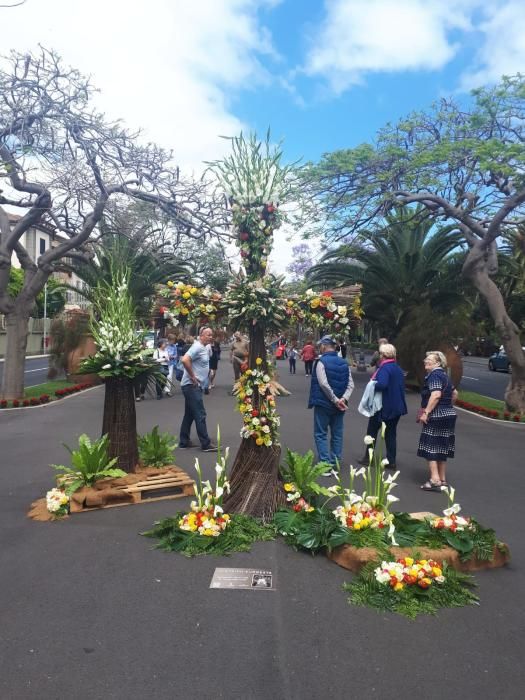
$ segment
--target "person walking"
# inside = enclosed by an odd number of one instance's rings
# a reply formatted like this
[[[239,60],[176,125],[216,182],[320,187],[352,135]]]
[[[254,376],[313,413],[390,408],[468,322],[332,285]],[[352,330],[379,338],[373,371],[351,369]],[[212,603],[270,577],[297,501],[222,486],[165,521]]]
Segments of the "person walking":
[[[241,366],[247,359],[249,352],[249,346],[242,336],[240,332],[235,332],[233,341],[230,348],[230,360],[233,366],[234,376],[234,380],[236,383],[239,379],[241,374]]]
[[[163,338],[158,341],[157,347],[153,354],[153,358],[160,366],[160,370],[167,380],[169,369],[169,356],[167,348],[167,340]],[[156,379],[156,386],[157,400],[163,399],[163,389],[165,388],[166,384]]]
[[[447,460],[454,457],[455,451],[455,427],[457,414],[454,405],[457,398],[457,392],[446,372],[447,362],[443,353],[438,351],[431,351],[426,353],[424,364],[426,374],[421,394],[421,408],[418,419],[422,426],[422,430],[417,451],[417,455],[427,460],[430,474],[429,479],[421,486],[422,490],[439,492],[443,486],[448,486],[446,479],[446,470]]]
[[[343,420],[354,385],[349,366],[347,362],[339,357],[335,349],[336,344],[332,337],[325,336],[319,341],[320,345],[321,356],[315,364],[311,382],[308,408],[314,408],[314,438],[319,460],[326,463],[335,468],[341,462],[343,442]],[[327,439],[330,430],[330,441]]]
[[[311,339],[308,339],[301,351],[300,356],[304,363],[306,376],[311,376],[312,374],[313,363],[315,359],[316,355],[316,351]]]
[[[203,396],[203,388],[208,380],[209,368],[209,356],[208,347],[213,339],[213,330],[208,326],[204,326],[200,329],[198,338],[187,351],[181,359],[184,368],[184,372],[181,382],[181,387],[185,402],[185,411],[180,429],[179,448],[188,448],[193,446],[190,439],[191,426],[194,421],[202,451],[208,452],[216,451],[217,446],[212,443],[208,434]]]
[[[396,348],[391,344],[386,343],[379,346],[378,368],[372,377],[375,381],[375,392],[381,392],[382,398],[382,408],[369,418],[366,434],[376,440],[381,424],[385,423],[385,435],[386,457],[388,461],[387,468],[396,469],[397,445],[397,425],[401,416],[407,414],[407,409],[405,397],[405,390],[404,375],[396,360]],[[368,450],[359,464],[369,465]]]
[[[221,346],[219,340],[215,340],[212,345],[212,353],[210,357],[209,366],[210,375],[209,376],[210,379],[209,388],[212,389],[215,387],[215,379],[217,372],[218,368],[218,364],[220,360],[221,350]]]
[[[295,343],[293,343],[288,353],[289,365],[290,370],[290,374],[296,374],[296,361],[299,354]]]
[[[166,348],[168,353],[169,359],[167,382],[165,388],[165,393],[169,396],[171,396],[171,391],[174,386],[174,374],[178,359],[178,347],[175,336],[170,334],[167,338],[168,342]]]

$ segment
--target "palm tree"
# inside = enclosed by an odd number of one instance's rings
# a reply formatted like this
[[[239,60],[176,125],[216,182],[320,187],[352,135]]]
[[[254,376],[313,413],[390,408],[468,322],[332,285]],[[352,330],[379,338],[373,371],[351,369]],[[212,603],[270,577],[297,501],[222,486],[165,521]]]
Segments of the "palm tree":
[[[461,245],[462,237],[449,227],[436,228],[434,221],[419,208],[402,207],[385,217],[385,221],[375,230],[363,232],[352,244],[346,244],[325,254],[319,263],[308,271],[307,279],[314,286],[334,287],[357,283],[363,284],[362,299],[365,316],[368,320],[377,324],[384,335],[394,339],[408,320],[413,310],[424,305],[439,313],[448,313],[461,301],[462,293],[460,278],[461,260],[452,253]]]
[[[190,274],[188,266],[180,262],[170,253],[165,252],[162,246],[156,247],[148,246],[138,238],[128,237],[120,233],[110,232],[104,234],[101,244],[97,247],[96,256],[91,261],[73,260],[67,268],[72,271],[84,282],[83,288],[69,287],[81,294],[89,301],[93,302],[96,287],[102,281],[107,283],[111,281],[115,266],[129,270],[129,289],[136,308],[137,318],[143,322],[151,316],[151,311],[156,292],[156,286],[170,279],[185,278]]]

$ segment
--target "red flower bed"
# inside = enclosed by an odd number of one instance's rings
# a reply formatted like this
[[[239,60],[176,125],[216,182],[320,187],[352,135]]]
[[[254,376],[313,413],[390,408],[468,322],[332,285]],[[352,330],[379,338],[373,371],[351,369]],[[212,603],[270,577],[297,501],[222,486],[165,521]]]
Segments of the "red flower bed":
[[[8,403],[6,399],[0,401],[0,408],[7,408]]]
[[[51,399],[50,394],[43,394],[38,397],[27,398],[22,400],[14,399],[11,403],[12,408],[35,406],[49,403]],[[55,391],[55,398],[60,398],[80,391],[91,387],[93,385],[89,383],[82,383],[80,384],[72,385]],[[0,401],[0,409],[9,407],[9,401],[4,399]]]
[[[494,419],[512,420],[515,422],[520,422],[523,417],[521,414],[515,414],[513,415],[507,411],[501,412],[495,409],[491,409],[476,405],[466,401],[461,400],[457,400],[456,404],[460,407],[475,413]]]

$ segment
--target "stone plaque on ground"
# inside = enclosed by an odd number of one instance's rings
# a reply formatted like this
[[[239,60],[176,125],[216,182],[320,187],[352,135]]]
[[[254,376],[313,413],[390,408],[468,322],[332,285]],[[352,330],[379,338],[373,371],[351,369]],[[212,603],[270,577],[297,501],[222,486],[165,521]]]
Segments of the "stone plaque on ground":
[[[254,569],[234,568],[216,568],[209,588],[236,589],[267,590],[275,590],[273,576],[271,571]]]

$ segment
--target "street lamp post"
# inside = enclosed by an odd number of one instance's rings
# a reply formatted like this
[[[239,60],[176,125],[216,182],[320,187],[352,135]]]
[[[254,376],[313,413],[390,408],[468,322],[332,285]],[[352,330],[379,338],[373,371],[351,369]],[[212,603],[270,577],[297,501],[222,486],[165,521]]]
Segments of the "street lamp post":
[[[44,316],[43,320],[44,324],[43,331],[43,353],[46,354],[47,340],[47,281],[44,287]]]

